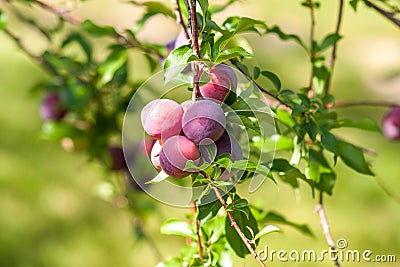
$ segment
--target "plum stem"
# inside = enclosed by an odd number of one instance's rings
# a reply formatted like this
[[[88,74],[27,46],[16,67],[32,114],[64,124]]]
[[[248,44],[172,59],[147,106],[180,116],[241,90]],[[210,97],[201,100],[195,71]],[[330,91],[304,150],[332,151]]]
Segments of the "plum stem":
[[[176,0],[175,5],[175,9],[177,24],[179,24],[181,26],[186,38],[189,39],[191,39],[189,34],[187,30],[187,25],[186,27],[184,20],[183,22],[183,18],[180,5],[179,0]]]
[[[323,201],[323,193],[324,192],[320,191],[319,198],[319,202],[315,208],[315,212],[319,214],[320,219],[320,223],[323,229],[323,231],[326,241],[331,249],[335,254],[335,259],[333,260],[335,264],[335,266],[340,267],[340,264],[337,256],[337,252],[336,247],[331,235],[327,218],[324,210]]]
[[[217,187],[213,184],[213,181],[209,175],[203,171],[198,172],[201,174],[212,183],[209,184],[215,193],[218,199],[224,208],[231,223],[231,225],[235,230],[249,251],[259,264],[260,266],[265,267],[266,267],[265,263],[264,263],[256,252],[251,245],[253,242],[247,238],[243,232],[237,224],[231,212],[227,210],[226,211],[227,205],[227,204],[224,199]]]
[[[326,95],[329,94],[330,88],[331,88],[332,78],[333,73],[335,65],[337,54],[338,44],[336,41],[333,46],[333,47],[328,67],[330,68],[329,76],[328,77],[325,86],[324,91]],[[335,32],[338,35],[340,32],[340,30],[342,22],[344,7],[344,0],[339,0],[338,18],[337,21]]]

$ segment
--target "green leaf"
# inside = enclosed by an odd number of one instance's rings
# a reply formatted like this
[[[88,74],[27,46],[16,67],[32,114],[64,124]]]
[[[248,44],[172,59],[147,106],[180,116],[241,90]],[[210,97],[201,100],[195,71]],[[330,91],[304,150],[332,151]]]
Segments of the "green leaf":
[[[272,222],[279,223],[290,226],[303,233],[310,236],[314,236],[310,229],[306,224],[301,224],[295,223],[286,219],[283,215],[277,212],[273,211],[268,212],[261,211],[260,217],[259,221],[271,223]]]
[[[246,51],[244,48],[240,47],[236,47],[234,48],[228,49],[223,51],[220,53],[215,61],[215,64],[218,64],[227,60],[234,58],[249,57],[253,57],[254,55]]]
[[[202,220],[206,218],[209,220],[214,217],[218,214],[218,212],[222,206],[221,202],[218,199],[215,193],[215,191],[210,189],[208,193],[202,196],[198,202],[198,220]],[[218,189],[223,197],[224,200],[226,201],[228,197],[228,194],[226,194],[220,190]]]
[[[322,173],[320,177],[320,181],[319,182],[315,184],[315,187],[321,191],[328,193],[330,195],[332,195],[332,191],[335,184],[336,176],[333,172],[331,173]]]
[[[305,129],[311,140],[316,141],[316,137],[318,132],[318,127],[314,121],[310,119],[307,119],[304,125]]]
[[[289,150],[293,149],[293,139],[284,135],[275,134],[270,136],[269,136],[263,141],[261,137],[259,136],[254,136],[250,144],[251,145],[258,148],[261,151],[266,153],[277,150]]]
[[[196,239],[196,236],[193,230],[186,221],[184,221],[177,219],[169,219],[163,223],[160,228],[160,230],[161,234],[170,235],[176,235],[186,237],[188,237],[194,240]]]
[[[321,135],[321,141],[324,147],[324,148],[333,153],[336,155],[338,154],[339,148],[339,143],[337,139],[334,135],[324,128],[322,127],[320,127]]]
[[[259,67],[255,66],[253,69],[253,77],[255,80],[259,78],[261,71]]]
[[[304,48],[306,51],[307,49],[307,48],[302,41],[299,36],[298,36],[294,34],[287,34],[282,31],[279,27],[280,26],[275,26],[269,29],[268,29],[266,33],[269,34],[269,33],[273,33],[277,34],[280,39],[284,41],[294,41]]]
[[[248,206],[248,201],[245,199],[239,199],[235,200],[235,201],[233,205],[236,209],[240,209],[245,207]]]
[[[269,172],[270,171],[268,167],[264,165],[260,164],[257,164],[251,161],[247,160],[236,160],[236,161],[232,163],[232,169],[245,170],[247,171],[259,173],[267,175]]]
[[[292,118],[289,112],[285,110],[277,109],[276,112],[276,114],[279,120],[280,121],[284,124],[290,127],[291,128],[295,126],[296,124]]]
[[[206,16],[208,11],[209,5],[208,0],[197,0],[197,1],[199,4],[203,14],[203,16]]]
[[[362,149],[344,141],[339,141],[339,155],[340,157],[346,165],[358,172],[364,174],[374,176],[374,175],[365,159]]]
[[[212,60],[214,61],[218,58],[220,54],[224,49],[227,44],[231,41],[234,36],[240,33],[249,32],[253,32],[260,33],[258,29],[260,28],[265,29],[266,27],[265,23],[261,21],[245,17],[234,17],[230,17],[222,24],[229,32],[222,35],[215,43],[212,50]]]
[[[343,37],[336,33],[332,33],[325,36],[325,37],[321,43],[317,47],[317,51],[315,52],[321,52],[338,42],[338,41]]]
[[[357,11],[357,7],[360,0],[351,0],[349,3],[351,7],[352,7],[355,12]]]
[[[80,109],[86,106],[87,104],[91,99],[93,95],[93,91],[89,87],[79,83],[71,83],[66,86],[69,86],[64,88],[60,91],[60,95],[61,101],[64,107],[74,110],[75,109]]]
[[[64,47],[73,42],[75,42],[81,47],[87,58],[87,63],[90,63],[92,60],[92,48],[90,42],[80,34],[76,32],[74,33],[69,34],[62,44],[61,47]]]
[[[44,139],[45,140],[55,141],[59,141],[66,137],[72,138],[73,139],[77,137],[82,136],[86,133],[79,129],[74,126],[59,122],[53,121],[47,121],[43,123],[40,134],[40,138]]]
[[[261,237],[274,232],[280,232],[281,230],[281,229],[273,225],[269,225],[267,226],[266,226],[255,235],[254,239],[256,240],[260,238],[261,238]]]
[[[324,173],[332,173],[332,171],[327,161],[322,153],[322,152],[314,150],[315,149],[309,149],[308,166],[306,170],[306,176],[317,184],[319,183],[321,179],[321,175]]]
[[[215,163],[221,167],[227,169],[229,170],[230,172],[232,163],[230,159],[230,155],[229,153],[225,153],[223,154],[218,156],[216,159]]]
[[[242,0],[230,0],[226,3],[221,5],[216,6],[212,6],[209,8],[209,12],[212,14],[215,14],[223,11],[234,3]]]
[[[299,178],[304,181],[310,186],[313,191],[314,187],[314,184],[312,180],[307,179],[305,175],[298,169],[290,164],[286,159],[282,159],[278,158],[274,159],[271,167],[271,171],[273,172],[277,172],[282,181],[289,184],[294,188],[298,188],[299,184],[297,179]]]
[[[90,20],[88,19],[86,20],[85,20],[80,24],[80,28],[84,31],[85,31],[94,37],[112,36],[116,34],[116,33],[115,29],[111,26],[101,26],[97,25]]]
[[[5,14],[1,8],[0,11],[0,30],[4,29],[7,26],[8,22],[8,17],[6,13]]]
[[[189,45],[185,45],[177,48],[170,53],[166,59],[164,65],[164,77],[165,83],[167,83],[172,80],[177,78],[179,75],[186,67],[190,57],[193,55],[193,51]]]
[[[112,51],[106,59],[98,68],[99,78],[97,86],[101,87],[109,82],[113,79],[115,74],[120,68],[124,66],[128,59],[127,53],[125,48],[118,46],[117,46],[112,49]]]
[[[275,88],[279,91],[281,88],[281,82],[278,76],[275,74],[269,71],[264,70],[264,71],[261,72],[262,75],[271,81]]]
[[[151,180],[145,183],[146,184],[156,184],[161,182],[165,180],[170,176],[163,171],[162,171],[160,172]]]
[[[328,68],[320,62],[317,62],[313,64],[313,82],[314,90],[317,95],[322,95],[324,91],[325,86],[330,74]]]
[[[217,155],[217,146],[214,144],[216,143],[211,143],[207,145],[203,145],[201,144],[200,143],[199,148],[201,155],[201,157],[207,161],[208,162],[213,162],[215,158]]]
[[[160,14],[164,15],[173,19],[175,19],[175,15],[173,11],[170,8],[159,2],[153,1],[137,2],[139,1],[130,1],[127,3],[135,4],[133,5],[146,7],[146,9],[144,15],[135,23],[135,27],[134,31],[137,31],[141,29],[147,21],[147,20],[156,15]]]
[[[254,217],[251,211],[249,209],[249,214],[248,219],[243,212],[235,210],[234,209],[231,213],[237,225],[248,239],[251,240],[253,239],[253,234],[257,234],[259,232],[257,222]],[[225,231],[227,240],[230,245],[235,252],[239,257],[243,258],[250,253],[245,245],[236,231],[232,226],[231,222],[228,216],[226,216],[225,225]],[[247,228],[250,227],[251,231]],[[247,207],[244,209],[248,209]]]
[[[373,132],[381,132],[380,126],[379,126],[377,122],[369,118],[363,118],[362,120],[358,121],[355,122],[349,119],[346,119],[335,122],[337,123],[332,127],[336,128],[343,127],[347,127],[360,129]]]

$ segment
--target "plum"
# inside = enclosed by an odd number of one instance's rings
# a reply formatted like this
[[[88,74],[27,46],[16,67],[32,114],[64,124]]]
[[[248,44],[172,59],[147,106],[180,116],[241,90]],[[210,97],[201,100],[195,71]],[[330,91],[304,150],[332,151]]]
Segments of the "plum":
[[[160,160],[159,158],[162,147],[162,145],[160,141],[159,140],[155,142],[152,148],[150,157],[153,165],[157,170],[161,170]]]
[[[55,93],[50,93],[45,96],[45,97],[42,102],[40,109],[40,115],[42,119],[47,120],[56,120],[58,121],[62,119],[66,115],[67,111],[66,109],[62,108],[61,104],[61,100],[59,94]]]
[[[217,156],[226,153],[230,153],[231,157],[230,158],[232,162],[243,159],[243,155],[242,150],[238,142],[235,138],[231,136],[225,131],[223,135],[215,142],[217,149]]]
[[[219,64],[212,69],[209,74],[211,80],[206,84],[200,87],[200,92],[203,97],[207,99],[213,99],[222,102],[228,93],[231,87],[230,84],[232,84],[233,88],[236,88],[238,84],[237,78],[233,70],[228,65],[224,64]]]
[[[212,101],[208,100],[198,100],[191,105],[184,113],[182,119],[183,131],[186,136],[192,141],[196,144],[200,144],[201,140],[210,139],[214,141],[219,139],[223,133],[226,125],[226,120],[224,112],[220,106],[216,103]]]
[[[242,160],[243,158],[243,153],[239,143],[238,142],[235,138],[231,136],[225,131],[221,138],[217,140],[215,144],[217,148],[217,156],[226,153],[230,153],[230,158],[233,163],[237,160]],[[234,171],[230,172],[224,169],[222,169],[222,173],[220,177],[218,178],[221,180],[226,180],[233,176],[238,172]]]
[[[395,106],[386,114],[383,120],[382,127],[383,132],[387,139],[392,140],[400,140],[400,106]]]
[[[181,130],[182,126],[182,117],[184,112],[182,107],[179,104],[172,100],[166,99],[158,99],[150,102],[142,109],[141,114],[141,121],[144,129],[149,135],[158,140],[166,141],[170,136],[178,135]]]
[[[198,147],[190,140],[186,137],[182,136],[173,136],[168,139],[163,145],[160,154],[159,158],[160,164],[165,173],[172,177],[177,178],[181,178],[185,177],[191,173],[187,171],[182,171],[185,167],[188,160],[192,160],[196,162],[200,157],[200,153]]]

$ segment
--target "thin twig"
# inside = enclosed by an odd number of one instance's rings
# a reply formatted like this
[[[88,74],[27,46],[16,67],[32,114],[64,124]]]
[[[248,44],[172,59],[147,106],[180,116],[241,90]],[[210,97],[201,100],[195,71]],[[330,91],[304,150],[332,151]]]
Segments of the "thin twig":
[[[176,0],[176,4],[175,8],[177,23],[178,24],[181,26],[186,38],[189,39],[190,39],[190,36],[187,30],[188,30],[183,20],[183,18],[180,5],[179,0]]]
[[[82,23],[82,19],[76,17],[70,14],[69,11],[59,7],[51,5],[51,4],[43,2],[40,0],[32,0],[32,2],[60,17],[66,21],[74,25],[79,25]],[[127,38],[127,37],[117,32],[116,31],[114,35],[113,36],[116,41],[122,44],[131,46],[140,49],[144,52],[156,56],[161,59],[165,56],[162,55],[157,51],[156,50],[141,46],[141,44],[135,40],[131,38]]]
[[[314,44],[315,34],[315,23],[316,25],[315,16],[314,4],[311,0],[310,2],[310,7],[309,5],[310,11],[310,16],[311,20],[310,25],[310,55],[311,67],[311,71],[309,85],[309,97],[312,98],[314,94],[313,89],[313,80],[314,72],[313,74],[314,67],[313,62],[315,58]]]
[[[380,107],[392,107],[400,105],[400,103],[392,102],[394,101],[376,100],[356,100],[354,101],[339,101],[335,103],[332,107],[333,108],[342,108],[359,106],[363,106]]]
[[[332,77],[335,65],[337,55],[337,51],[338,43],[336,42],[333,46],[332,52],[329,63],[328,67],[330,68],[330,73],[326,82],[325,89],[325,94],[329,93],[332,81]],[[344,0],[339,0],[339,4],[338,19],[337,21],[335,33],[338,35],[340,32],[340,30],[342,22],[344,6]]]
[[[38,64],[42,64],[43,62],[41,57],[36,55],[29,51],[29,49],[23,44],[22,40],[13,33],[6,28],[4,28],[3,31],[4,32],[11,38],[24,53],[32,59]]]
[[[199,259],[202,260],[203,260],[203,249],[202,245],[201,240],[199,229],[200,229],[199,224],[199,222],[197,210],[197,204],[195,203],[193,203],[194,218],[195,222],[195,231],[197,239],[197,243],[199,254]]]
[[[40,0],[33,0],[33,2],[34,2],[43,8],[48,10],[56,14],[61,17],[65,20],[69,22],[74,25],[78,25],[82,22],[81,19],[74,16],[69,13],[69,10],[56,6],[49,4]]]
[[[319,203],[316,207],[315,210],[318,214],[320,218],[320,223],[323,229],[323,231],[326,240],[331,249],[335,254],[335,258],[334,260],[335,266],[340,267],[340,264],[338,260],[336,247],[334,242],[330,233],[328,221],[324,210],[323,203],[323,193],[324,192],[320,191],[319,199]]]
[[[260,266],[267,267],[255,251],[251,245],[251,240],[248,239],[243,232],[239,227],[236,222],[231,212],[230,211],[226,211],[232,227],[233,227],[238,234],[249,251],[259,264]],[[212,180],[208,174],[203,171],[199,171],[204,177],[210,181],[211,181],[210,186],[211,186],[220,202],[225,209],[226,210],[227,206],[227,204],[224,199],[217,187],[214,185]]]
[[[364,0],[363,2],[369,7],[373,8],[375,10],[392,22],[397,26],[400,27],[400,20],[396,19],[393,13],[386,11],[381,8],[368,0]]]

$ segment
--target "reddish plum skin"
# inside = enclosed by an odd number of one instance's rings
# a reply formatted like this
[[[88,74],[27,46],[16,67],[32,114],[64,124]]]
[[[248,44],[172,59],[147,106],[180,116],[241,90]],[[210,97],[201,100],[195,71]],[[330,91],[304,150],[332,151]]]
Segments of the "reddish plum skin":
[[[173,136],[164,143],[160,153],[159,161],[161,166],[165,173],[172,177],[177,178],[181,178],[185,177],[191,173],[183,170],[185,167],[188,160],[192,160],[195,161],[200,158],[200,153],[198,147],[191,141],[187,138],[183,136]]]
[[[181,131],[182,125],[183,108],[179,104],[174,101],[167,99],[158,99],[152,101],[145,106],[142,110],[141,115],[141,121],[144,129],[149,135],[158,140],[166,141],[170,137],[176,135]]]
[[[238,142],[235,138],[231,136],[226,132],[224,132],[220,139],[217,140],[215,144],[216,144],[217,150],[217,155],[220,155],[226,153],[230,153],[230,158],[233,163],[237,160],[242,160],[243,158],[243,153],[239,143]],[[224,169],[222,169],[222,173],[219,178],[219,180],[227,180],[239,172],[237,171],[232,171],[230,172]]]
[[[46,95],[42,102],[40,109],[40,115],[42,119],[47,120],[56,120],[58,121],[62,119],[66,115],[67,111],[61,107],[61,101],[60,96],[56,93],[48,93],[50,94]]]
[[[196,144],[200,144],[201,141],[208,138],[214,141],[218,140],[223,133],[226,125],[226,120],[225,115],[221,107],[216,103],[212,101],[208,100],[199,100],[192,104],[185,112],[182,118],[183,131],[186,136],[192,141]]]
[[[386,114],[383,120],[382,126],[382,130],[387,139],[392,140],[400,140],[400,106],[395,106]]]
[[[150,157],[153,165],[157,170],[161,170],[160,160],[159,158],[162,147],[162,146],[159,140],[155,142],[152,148]]]
[[[216,142],[217,151],[217,155],[220,155],[226,153],[230,153],[231,157],[231,161],[233,162],[237,160],[241,160],[243,159],[243,155],[242,150],[237,140],[226,132],[224,132],[224,133]]]
[[[211,80],[206,84],[200,87],[200,91],[202,96],[207,99],[213,99],[222,102],[228,93],[230,89],[230,84],[232,84],[233,88],[236,88],[238,84],[237,78],[233,70],[228,65],[224,64],[219,64],[212,69],[209,74]]]

